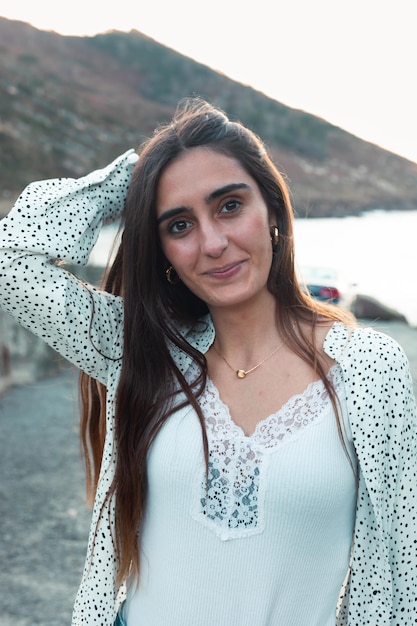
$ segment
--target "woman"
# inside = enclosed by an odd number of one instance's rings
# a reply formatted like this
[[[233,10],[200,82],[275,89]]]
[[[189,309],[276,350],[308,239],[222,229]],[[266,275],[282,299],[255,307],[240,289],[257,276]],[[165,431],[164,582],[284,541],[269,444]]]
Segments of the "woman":
[[[313,626],[414,623],[417,608],[416,453],[416,409],[408,365],[402,349],[388,336],[357,327],[349,314],[314,301],[299,287],[294,268],[293,216],[287,187],[258,137],[204,101],[195,98],[181,103],[172,122],[158,129],[141,150],[139,161],[131,150],[104,169],[78,180],[59,180],[30,184],[3,222],[0,305],[83,370],[81,385],[84,408],[82,426],[90,487],[95,497],[86,566],[74,608],[73,625],[161,625]],[[101,291],[84,285],[50,260],[85,263],[103,222],[122,216],[123,238]]]

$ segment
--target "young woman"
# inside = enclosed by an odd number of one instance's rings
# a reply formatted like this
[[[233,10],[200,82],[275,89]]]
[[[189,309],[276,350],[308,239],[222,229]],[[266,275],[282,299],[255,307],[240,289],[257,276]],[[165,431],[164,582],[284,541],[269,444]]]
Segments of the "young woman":
[[[314,301],[299,287],[294,266],[293,218],[288,189],[258,136],[199,98],[181,102],[172,122],[159,128],[137,155],[130,150],[104,169],[77,180],[61,179],[30,184],[1,224],[0,305],[85,372],[80,376],[83,404],[82,429],[94,507],[85,569],[75,604],[72,626],[125,624],[129,626],[269,626],[398,625],[414,623],[417,612],[417,558],[416,409],[407,359],[398,344],[383,334],[357,326],[349,313]],[[121,217],[124,235],[101,290],[86,286],[55,263],[56,259],[84,264],[104,222]]]

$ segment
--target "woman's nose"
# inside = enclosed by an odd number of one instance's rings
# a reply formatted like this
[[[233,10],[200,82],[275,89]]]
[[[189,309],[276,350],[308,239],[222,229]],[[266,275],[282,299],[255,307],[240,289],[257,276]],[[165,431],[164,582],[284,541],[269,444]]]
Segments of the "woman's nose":
[[[213,257],[219,257],[227,247],[228,243],[228,239],[226,235],[218,225],[209,223],[211,224],[206,224],[201,228],[200,239],[200,251],[203,253]]]

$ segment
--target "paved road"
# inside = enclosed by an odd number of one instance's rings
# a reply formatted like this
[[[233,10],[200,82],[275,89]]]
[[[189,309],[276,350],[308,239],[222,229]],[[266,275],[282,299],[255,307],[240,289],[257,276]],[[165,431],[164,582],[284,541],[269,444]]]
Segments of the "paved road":
[[[57,377],[11,389],[0,397],[0,626],[69,626],[72,606],[81,575],[86,545],[90,514],[84,503],[84,476],[78,440],[77,374],[69,369]],[[403,346],[409,358],[417,392],[417,330],[396,322],[381,322],[374,325],[395,337]]]
[[[58,377],[11,389],[0,398],[0,626],[68,626],[71,621],[72,606],[81,576],[85,553],[90,513],[85,504],[83,467],[78,445],[78,424],[77,375],[69,369]]]

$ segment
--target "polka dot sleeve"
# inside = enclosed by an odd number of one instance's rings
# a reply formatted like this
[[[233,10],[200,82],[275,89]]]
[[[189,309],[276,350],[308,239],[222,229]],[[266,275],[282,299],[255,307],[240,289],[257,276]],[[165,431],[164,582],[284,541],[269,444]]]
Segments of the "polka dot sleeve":
[[[346,400],[351,428],[359,465],[359,484],[350,583],[342,600],[338,625],[370,624],[397,626],[415,623],[417,608],[417,410],[409,364],[404,351],[394,339],[370,329],[357,328],[341,350],[329,351],[342,365],[347,396]]]
[[[116,219],[121,214],[137,155],[130,149],[105,168],[78,179],[55,179],[31,183],[23,192],[10,212],[0,223],[0,306],[24,326],[42,338],[61,354],[83,370],[105,382],[108,358],[119,358],[121,353],[122,303],[120,299],[87,287],[56,264],[57,259],[77,264],[85,264],[96,241],[103,223]]]
[[[396,388],[396,393],[391,393],[387,411],[390,428],[385,455],[387,470],[385,474],[385,489],[393,496],[387,499],[385,510],[387,515],[389,536],[389,552],[392,577],[393,607],[393,623],[397,624],[407,623],[405,616],[412,622],[417,623],[417,411],[411,376],[406,357],[402,350],[398,348],[395,357],[390,364],[390,374]]]

